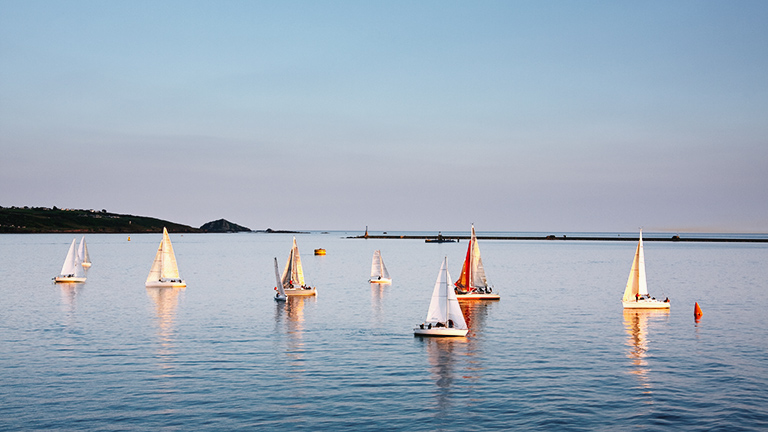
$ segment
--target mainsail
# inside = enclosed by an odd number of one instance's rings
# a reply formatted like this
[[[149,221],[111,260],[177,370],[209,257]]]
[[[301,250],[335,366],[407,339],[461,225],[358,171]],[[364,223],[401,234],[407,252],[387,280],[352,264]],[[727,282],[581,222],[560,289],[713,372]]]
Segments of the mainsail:
[[[622,300],[624,302],[636,300],[636,296],[647,296],[648,292],[646,278],[642,234],[642,230],[641,230],[635,255],[627,283]]]
[[[84,271],[82,267],[81,262],[76,251],[76,239],[73,239],[61,270],[61,276],[65,276],[84,277]]]
[[[163,238],[158,249],[150,272],[147,278],[147,282],[171,279],[179,279],[179,273],[175,256],[171,242],[166,228],[164,226],[163,233]]]
[[[467,253],[459,279],[455,282],[455,286],[462,292],[469,292],[473,290],[485,291],[488,286],[477,239],[475,233],[474,225],[472,225],[470,243],[467,250]]]
[[[283,272],[281,280],[283,287],[298,286],[304,286],[305,282],[304,281],[303,271],[299,251],[295,236],[293,239],[293,244],[290,255]]]
[[[375,250],[372,260],[371,273],[371,280],[380,279],[390,279],[390,276],[381,256],[380,250]]]
[[[436,281],[427,315],[425,322],[431,324],[442,323],[446,325],[450,319],[453,323],[453,327],[459,329],[467,329],[467,325],[455,294],[454,290],[451,286],[451,279],[447,267],[447,259],[445,257]]]

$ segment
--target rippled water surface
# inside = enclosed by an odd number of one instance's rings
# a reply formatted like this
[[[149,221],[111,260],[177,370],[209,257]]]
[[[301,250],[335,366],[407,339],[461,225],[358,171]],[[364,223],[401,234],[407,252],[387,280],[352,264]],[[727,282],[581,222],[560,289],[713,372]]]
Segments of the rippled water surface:
[[[467,339],[415,339],[411,329],[424,319],[435,278],[445,255],[453,278],[458,277],[467,244],[427,244],[419,240],[344,239],[342,233],[297,235],[307,281],[318,287],[319,296],[278,304],[272,300],[274,283],[273,256],[285,264],[292,236],[277,234],[180,235],[170,234],[186,289],[145,289],[144,284],[161,235],[86,235],[93,264],[84,285],[54,285],[50,279],[59,272],[73,235],[0,235],[0,257],[2,265],[0,332],[0,430],[392,430],[417,431],[508,429],[590,430],[756,430],[768,429],[768,244],[647,242],[645,250],[649,289],[655,295],[672,299],[671,312],[623,312],[620,301],[635,249],[633,242],[480,241],[487,277],[503,297],[500,302],[466,304],[465,313],[471,329]],[[372,253],[379,248],[394,281],[389,287],[367,284]],[[697,300],[705,313],[698,323],[693,320],[693,305]],[[313,248],[325,247],[327,256],[313,256]]]

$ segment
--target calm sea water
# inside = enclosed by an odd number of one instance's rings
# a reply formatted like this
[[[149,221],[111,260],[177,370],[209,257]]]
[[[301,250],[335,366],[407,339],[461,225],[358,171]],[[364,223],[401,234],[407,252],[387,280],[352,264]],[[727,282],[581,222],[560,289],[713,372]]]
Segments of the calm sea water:
[[[277,256],[282,270],[290,248],[290,234],[171,235],[186,290],[145,289],[144,284],[161,235],[86,235],[93,263],[85,285],[54,285],[50,279],[59,272],[73,235],[0,235],[0,259],[4,276],[0,289],[0,430],[392,430],[415,431],[513,429],[562,430],[765,430],[768,426],[768,244],[648,242],[645,248],[650,293],[672,299],[671,312],[623,312],[620,302],[636,244],[629,242],[484,241],[480,245],[488,278],[502,296],[501,302],[469,304],[465,311],[471,329],[468,338],[447,340],[414,338],[412,328],[424,319],[435,278],[445,255],[454,279],[460,270],[467,244],[428,244],[418,240],[343,239],[338,233],[297,235],[307,281],[318,287],[319,296],[276,304],[272,299],[275,284],[272,259]],[[371,256],[379,248],[395,282],[381,287],[368,285]],[[695,300],[705,313],[698,323],[693,318]],[[312,256],[313,248],[327,248],[327,256]]]

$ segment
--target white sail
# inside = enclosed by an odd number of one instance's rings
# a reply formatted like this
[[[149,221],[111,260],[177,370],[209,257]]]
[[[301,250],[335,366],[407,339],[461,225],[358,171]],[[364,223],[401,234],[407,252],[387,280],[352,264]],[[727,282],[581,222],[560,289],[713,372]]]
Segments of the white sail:
[[[286,293],[285,293],[283,285],[281,281],[280,276],[278,269],[278,264],[276,256],[274,259],[274,265],[276,281],[276,287],[280,297],[286,297]]]
[[[460,329],[467,329],[467,325],[455,294],[447,267],[447,259],[445,257],[437,277],[425,323],[432,324],[440,323],[447,324],[449,320],[453,321],[453,328]]]
[[[648,295],[648,291],[646,279],[642,235],[642,231],[640,231],[639,241],[637,246],[635,255],[625,290],[622,301],[635,301],[637,295],[642,296]]]
[[[90,266],[91,263],[88,251],[86,242],[83,235],[81,239],[78,249],[78,257],[84,267]]]
[[[371,280],[386,279],[390,279],[390,276],[381,256],[380,250],[376,250],[373,255],[371,269]]]
[[[472,265],[471,268],[471,288],[480,288],[484,289],[487,288],[487,282],[479,247],[475,232],[474,225],[471,226],[471,240],[472,245],[471,260]]]
[[[63,276],[84,277],[84,271],[81,265],[81,262],[76,251],[76,239],[73,239],[62,267],[60,275]]]
[[[178,279],[180,278],[176,260],[172,245],[166,228],[164,226],[163,233],[163,238],[159,246],[151,269],[146,281],[151,282],[172,279]]]
[[[281,280],[283,287],[287,287],[291,285],[296,286],[305,286],[302,264],[295,236],[293,239],[293,245],[287,262],[283,272]]]

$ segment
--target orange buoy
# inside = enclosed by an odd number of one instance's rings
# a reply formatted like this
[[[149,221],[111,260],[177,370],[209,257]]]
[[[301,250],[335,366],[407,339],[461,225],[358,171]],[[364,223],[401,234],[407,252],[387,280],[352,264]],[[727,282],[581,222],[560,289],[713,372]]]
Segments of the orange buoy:
[[[703,314],[701,309],[699,306],[698,302],[695,302],[694,313],[694,317],[696,318],[700,318],[702,315]]]

